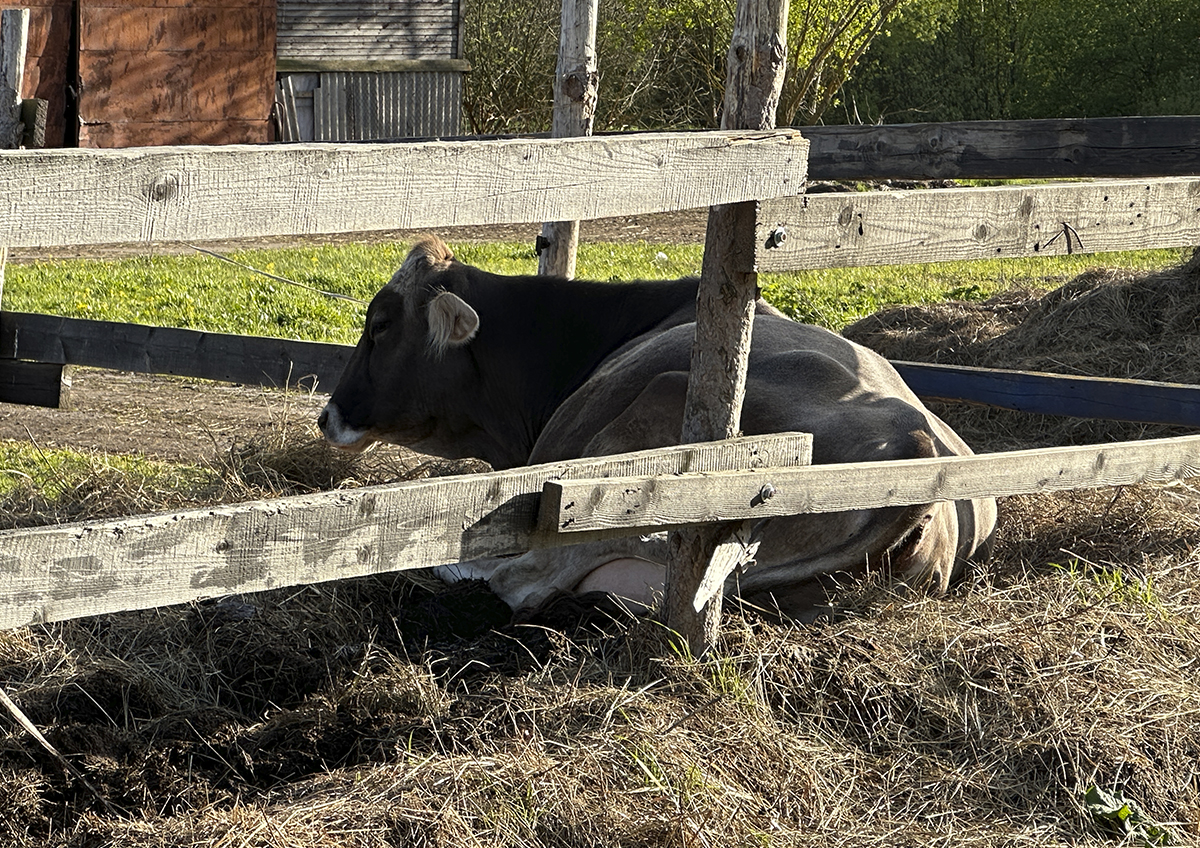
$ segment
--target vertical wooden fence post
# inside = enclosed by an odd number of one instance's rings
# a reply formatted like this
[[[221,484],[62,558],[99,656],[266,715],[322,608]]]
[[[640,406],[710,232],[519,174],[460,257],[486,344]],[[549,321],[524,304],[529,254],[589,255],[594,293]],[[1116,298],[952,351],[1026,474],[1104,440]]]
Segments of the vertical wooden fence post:
[[[683,442],[718,440],[738,435],[757,287],[754,269],[756,201],[710,208],[698,301],[697,320],[682,434]],[[788,0],[739,0],[729,54],[722,129],[773,129],[786,66],[786,36]],[[695,600],[707,569],[737,558],[720,548],[740,544],[727,526],[683,530],[671,534],[664,610],[667,625],[686,641],[694,656],[700,656],[715,644],[723,599],[720,592],[697,610]]]
[[[0,12],[0,149],[13,149],[20,146],[24,132],[24,126],[21,120],[22,89],[30,13],[30,9],[5,9]]]
[[[20,146],[24,132],[24,125],[21,120],[22,93],[30,13],[30,9],[0,9],[0,149],[12,149]],[[0,245],[0,298],[2,298],[7,247]]]
[[[597,100],[598,77],[596,47],[597,16],[598,0],[562,0],[560,43],[555,79],[552,136],[556,138],[591,135]],[[545,222],[539,241],[539,274],[573,277],[575,273],[579,226],[579,221]]]

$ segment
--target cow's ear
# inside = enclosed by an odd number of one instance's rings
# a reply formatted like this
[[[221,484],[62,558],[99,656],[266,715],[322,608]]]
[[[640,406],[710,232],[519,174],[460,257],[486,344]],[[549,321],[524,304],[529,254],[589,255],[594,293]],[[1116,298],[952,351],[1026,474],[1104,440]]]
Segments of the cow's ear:
[[[429,344],[434,353],[439,355],[445,352],[448,348],[461,346],[469,342],[477,332],[480,321],[478,314],[473,308],[458,296],[450,292],[441,292],[430,301],[428,308],[429,330]]]

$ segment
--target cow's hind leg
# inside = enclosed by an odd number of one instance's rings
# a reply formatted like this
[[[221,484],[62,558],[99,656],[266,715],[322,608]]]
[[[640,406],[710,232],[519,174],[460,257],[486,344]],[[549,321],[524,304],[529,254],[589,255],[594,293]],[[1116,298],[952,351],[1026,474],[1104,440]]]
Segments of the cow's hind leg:
[[[516,612],[538,607],[548,599],[564,593],[576,594],[604,592],[626,603],[632,611],[642,612],[653,606],[661,595],[665,581],[666,539],[663,533],[647,537],[628,537],[532,551],[520,555],[480,559],[437,568],[438,575],[449,582],[466,579],[486,579],[492,590]]]

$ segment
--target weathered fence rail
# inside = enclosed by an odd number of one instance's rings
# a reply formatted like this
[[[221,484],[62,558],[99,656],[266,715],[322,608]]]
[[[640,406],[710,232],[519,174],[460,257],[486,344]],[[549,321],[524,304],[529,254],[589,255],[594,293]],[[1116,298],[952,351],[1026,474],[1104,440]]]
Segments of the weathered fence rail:
[[[828,126],[803,128],[804,136],[810,140],[809,171],[812,180],[873,180],[1106,178],[1145,177],[1200,174],[1200,116],[1151,116],[1080,119],[1047,119],[1016,121],[972,121],[873,126]]]
[[[61,366],[70,365],[159,374],[272,387],[297,385],[326,391],[335,384],[353,350],[353,346],[69,318],[30,313],[0,312],[0,360],[8,359],[13,382],[0,386],[0,401],[53,407],[58,405]],[[1151,381],[1089,377],[925,363],[892,362],[914,393],[925,399],[972,402],[1033,413],[1200,427],[1200,387]]]
[[[123,519],[0,532],[0,628],[185,602],[210,597],[444,564],[565,543],[559,534],[538,528],[540,494],[546,481],[573,477],[654,476],[808,464],[812,438],[806,434],[783,434],[526,467],[504,472],[460,476]],[[570,541],[589,540],[628,532],[574,535]]]
[[[612,534],[750,517],[1174,479],[1200,474],[1200,437],[904,462],[804,467],[809,461],[804,437],[784,435],[663,451],[170,514],[0,533],[0,626],[13,626],[507,553]],[[318,146],[166,149],[0,153],[0,247],[306,234],[475,223],[559,220],[714,205],[799,194],[805,180],[805,141],[790,131],[449,144]],[[1200,215],[1196,118],[1044,123],[1033,135],[1017,133],[1007,157],[995,146],[1007,130],[961,125],[806,130],[814,140],[814,178],[899,177],[907,166],[925,176],[1043,176],[1135,175],[1137,181],[984,189],[817,196],[762,202],[755,240],[757,269],[1067,252],[1197,244]],[[0,312],[0,384],[35,384],[68,363],[277,384],[312,373],[329,386],[348,348]],[[1016,389],[997,389],[995,372],[962,368],[951,375],[965,385],[949,393],[945,366],[900,365],[907,379],[931,381],[921,393],[994,402],[1007,392],[1023,403],[1036,390],[1058,397],[1056,414],[1138,414],[1137,406],[1192,423],[1200,388],[1099,380],[1080,391],[1080,379],[1018,374]],[[922,145],[925,158],[904,167],[904,150]],[[775,498],[755,498],[764,481],[773,483]],[[1119,142],[1142,143],[1132,154]]]
[[[808,144],[795,129],[764,132],[647,133],[599,138],[534,139],[388,144],[305,144],[269,146],[169,147],[110,150],[0,151],[0,247],[75,245],[338,233],[475,224],[582,219],[701,207],[804,192]]]
[[[763,272],[837,267],[1070,254],[1200,245],[1200,180],[1199,176],[983,188],[832,193],[766,200],[761,204],[756,231],[757,269]],[[783,240],[772,236],[781,230],[787,234]]]

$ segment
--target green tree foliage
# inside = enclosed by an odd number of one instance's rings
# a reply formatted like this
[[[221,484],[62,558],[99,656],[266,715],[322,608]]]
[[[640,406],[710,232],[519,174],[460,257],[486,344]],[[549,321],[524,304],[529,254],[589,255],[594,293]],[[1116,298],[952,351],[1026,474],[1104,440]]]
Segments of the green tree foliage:
[[[1122,3],[1081,3],[1070,0],[916,0],[874,45],[845,91],[848,105],[843,119],[873,121],[998,119],[1174,114],[1200,113],[1200,18],[1195,0],[1128,0]]]
[[[598,131],[634,128],[711,128],[719,125],[727,53],[732,32],[735,0],[599,0],[597,46],[600,86],[595,126]],[[467,81],[466,106],[473,133],[545,131],[551,122],[553,70],[556,60],[560,6],[555,0],[465,0],[465,53],[474,68]],[[778,117],[779,124],[816,123],[831,104],[869,44],[900,7],[913,0],[792,0],[789,13],[788,66]]]
[[[789,6],[788,68],[779,110],[779,124],[800,125],[817,123],[831,105],[871,43],[889,21],[907,4],[907,0],[793,0]]]

